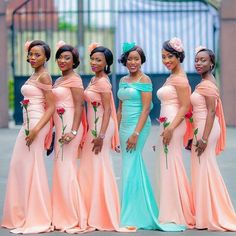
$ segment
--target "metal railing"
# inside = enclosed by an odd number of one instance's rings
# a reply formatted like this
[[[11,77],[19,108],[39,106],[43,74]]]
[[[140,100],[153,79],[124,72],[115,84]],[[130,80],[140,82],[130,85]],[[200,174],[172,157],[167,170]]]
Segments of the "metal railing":
[[[143,71],[152,76],[152,80],[155,88],[162,85],[156,79],[165,77],[168,72],[162,64],[161,57],[161,48],[164,41],[175,36],[180,37],[183,41],[185,48],[186,58],[183,65],[187,73],[191,74],[192,78],[195,77],[193,64],[194,58],[194,48],[200,45],[204,45],[212,49],[217,53],[219,33],[219,22],[217,10],[202,0],[183,1],[143,0],[27,0],[13,12],[11,29],[12,33],[11,47],[13,74],[15,81],[15,104],[17,105],[21,97],[18,91],[19,87],[27,77],[32,73],[30,68],[26,61],[26,53],[24,50],[24,45],[27,40],[41,39],[47,42],[51,48],[52,56],[48,63],[48,67],[51,74],[56,77],[60,72],[55,62],[54,56],[56,51],[56,44],[59,40],[63,40],[67,43],[77,47],[79,51],[81,62],[78,71],[82,76],[86,85],[89,79],[87,75],[91,74],[89,63],[89,55],[87,48],[90,43],[96,41],[109,48],[113,51],[115,59],[111,75],[113,86],[114,96],[117,89],[117,81],[123,74],[127,73],[126,69],[116,61],[122,52],[122,43],[126,41],[135,42],[143,48],[146,54],[147,61],[143,66]],[[158,114],[159,110],[158,102],[154,100],[155,116]],[[20,115],[15,105],[15,120]]]

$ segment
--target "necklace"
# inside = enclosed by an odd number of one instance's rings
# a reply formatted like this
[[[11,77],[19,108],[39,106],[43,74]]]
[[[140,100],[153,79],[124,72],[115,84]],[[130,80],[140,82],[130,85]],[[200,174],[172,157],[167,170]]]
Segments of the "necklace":
[[[131,77],[133,76],[128,75],[130,76],[127,78],[129,82],[136,82],[140,81],[140,80],[143,76],[145,74],[142,73],[137,76]]]

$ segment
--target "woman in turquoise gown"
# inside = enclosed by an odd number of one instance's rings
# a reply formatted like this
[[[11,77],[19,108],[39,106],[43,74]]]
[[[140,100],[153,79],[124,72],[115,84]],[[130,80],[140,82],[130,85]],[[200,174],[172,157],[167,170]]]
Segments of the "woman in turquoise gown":
[[[122,156],[122,187],[121,222],[121,226],[134,226],[139,229],[143,229],[167,231],[181,231],[185,230],[185,227],[181,225],[171,224],[160,224],[158,221],[158,216],[159,212],[151,185],[142,156],[142,151],[151,129],[151,121],[149,115],[149,113],[152,108],[152,84],[150,79],[141,70],[141,66],[146,60],[143,50],[138,46],[133,43],[129,44],[124,42],[123,53],[119,61],[129,70],[129,75],[122,78],[120,81],[118,93],[119,102],[119,106],[117,114],[119,125]]]

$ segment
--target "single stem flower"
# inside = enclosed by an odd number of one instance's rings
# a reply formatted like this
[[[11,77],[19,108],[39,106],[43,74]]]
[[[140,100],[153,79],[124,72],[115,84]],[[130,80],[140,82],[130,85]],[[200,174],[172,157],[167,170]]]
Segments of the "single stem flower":
[[[157,119],[161,125],[162,123],[163,125],[164,131],[165,129],[165,128],[169,126],[170,122],[167,122],[167,117],[159,117],[159,119]],[[166,169],[168,169],[168,158],[167,160],[168,152],[168,146],[169,145],[165,144],[162,146],[164,147],[164,151],[166,159]]]
[[[60,143],[60,147],[62,152],[62,155],[61,158],[63,162],[64,148],[64,143],[62,137],[64,136],[66,127],[68,125],[64,125],[64,122],[63,115],[65,111],[66,110],[62,107],[58,107],[60,108],[57,108],[57,113],[59,116],[61,120],[62,124],[62,131],[61,138],[57,141]]]
[[[94,124],[94,130],[91,130],[92,135],[96,138],[98,137],[97,127],[97,123],[99,119],[99,117],[97,117],[97,109],[100,105],[100,103],[95,101],[93,102],[91,102],[95,115]]]
[[[192,125],[193,127],[193,114],[191,111],[185,114],[185,118],[189,119],[189,121]],[[194,135],[195,143],[193,141],[193,145],[196,146],[197,144],[197,139],[198,129],[197,127],[194,131]],[[200,155],[199,157],[199,165],[200,163]]]
[[[28,136],[29,134],[29,121],[28,106],[30,101],[29,99],[25,99],[20,102],[22,107],[25,109],[26,113],[26,124],[25,135]],[[29,152],[30,150],[30,146],[28,146]]]

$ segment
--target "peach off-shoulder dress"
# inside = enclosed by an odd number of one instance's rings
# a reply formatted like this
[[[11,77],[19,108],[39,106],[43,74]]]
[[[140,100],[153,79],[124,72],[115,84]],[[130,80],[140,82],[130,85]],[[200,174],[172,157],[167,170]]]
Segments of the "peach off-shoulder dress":
[[[53,175],[52,199],[53,217],[53,225],[57,230],[64,231],[68,233],[86,232],[90,229],[87,225],[87,212],[79,184],[78,179],[78,149],[81,142],[84,128],[81,121],[77,134],[69,144],[64,144],[62,149],[58,140],[61,138],[62,132],[62,122],[56,110],[53,117],[56,133],[55,140],[55,147],[54,156]],[[56,108],[64,108],[63,120],[65,128],[65,133],[71,132],[74,118],[74,105],[71,88],[78,88],[83,89],[82,79],[78,76],[74,76],[63,81],[59,79],[55,83],[53,87],[53,92],[55,96]]]
[[[168,149],[167,160],[164,152],[164,148],[161,142],[160,149],[160,190],[159,221],[162,223],[172,222],[184,225],[188,228],[193,228],[195,224],[193,199],[190,185],[183,162],[182,152],[183,146],[183,140],[186,130],[186,124],[183,120],[178,127],[174,131]],[[157,95],[161,102],[161,106],[160,117],[166,117],[168,122],[172,122],[178,112],[180,105],[175,86],[184,87],[188,87],[190,88],[186,76],[179,76],[171,75],[163,86],[157,91]],[[160,126],[160,133],[164,132],[162,123]]]
[[[79,179],[81,190],[85,200],[85,204],[88,211],[88,225],[98,230],[126,232],[135,231],[119,227],[120,221],[120,202],[119,195],[111,158],[110,151],[115,148],[119,141],[118,136],[118,131],[115,108],[112,94],[111,85],[107,77],[100,78],[94,77],[85,91],[85,99],[87,103],[88,110],[87,111],[88,123],[89,129],[85,141],[82,152],[79,169]],[[102,123],[102,118],[104,111],[101,99],[101,93],[107,93],[111,94],[111,98],[110,102],[111,108],[111,114],[108,126],[106,131],[102,149],[97,155],[92,150],[93,145],[92,141],[94,138],[91,131],[95,129],[95,113],[91,102],[97,102],[101,104],[97,108],[96,116],[98,117],[97,128],[98,134]]]
[[[1,223],[2,227],[12,229],[11,232],[24,234],[48,232],[52,230],[51,224],[52,216],[51,201],[44,161],[44,150],[45,140],[50,129],[50,125],[49,122],[41,129],[33,142],[30,146],[30,151],[25,142],[26,114],[25,109],[23,109],[23,118],[24,122],[17,137],[12,156],[10,166],[3,214],[3,218]],[[25,99],[29,99],[28,111],[29,117],[29,128],[32,129],[39,121],[45,113],[45,98],[42,90],[51,90],[52,85],[46,85],[39,82],[38,78],[35,80],[30,79],[22,86],[21,91]]]
[[[199,158],[195,151],[195,147],[192,148],[191,165],[192,182],[194,202],[196,211],[196,228],[201,229],[205,229],[217,231],[236,231],[236,214],[226,187],[218,166],[216,155],[222,151],[225,145],[225,125],[223,111],[220,98],[219,97],[219,92],[217,87],[213,82],[205,80],[201,82],[196,88],[191,97],[191,101],[193,108],[193,113],[194,125],[198,130],[197,138],[200,139],[202,137],[205,125],[207,114],[207,108],[205,98],[205,96],[210,96],[215,98],[216,102],[216,114],[211,132],[209,136],[207,146],[205,150]]]

